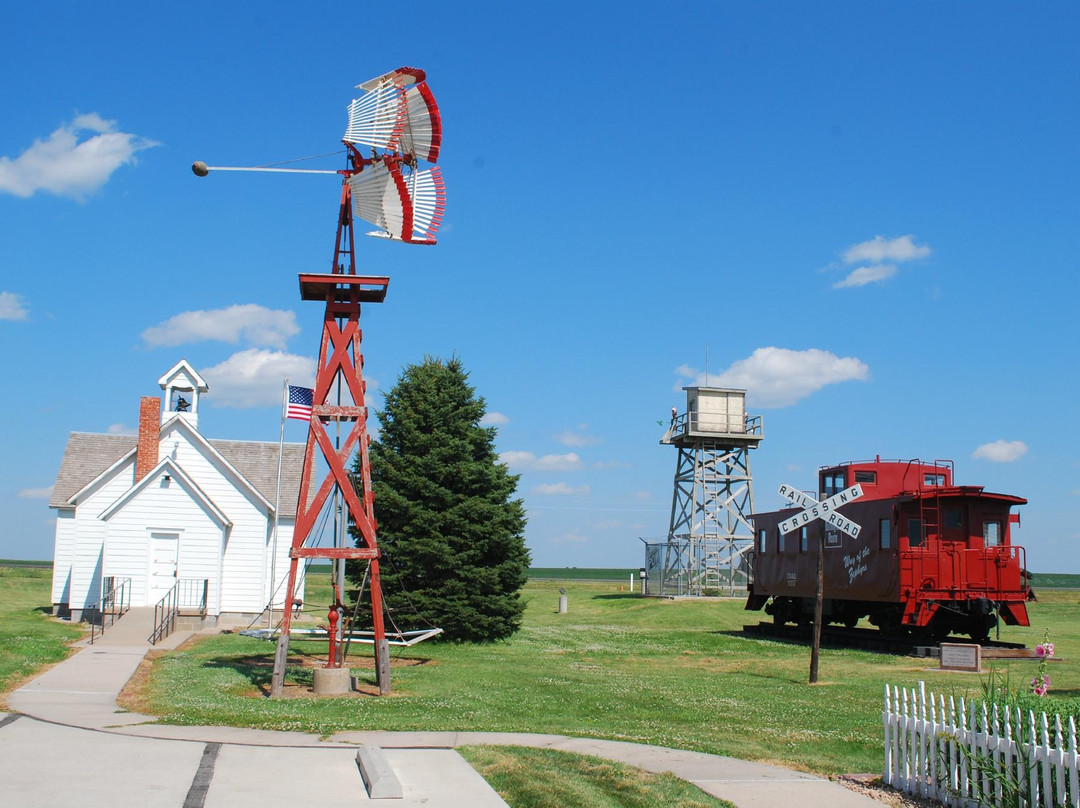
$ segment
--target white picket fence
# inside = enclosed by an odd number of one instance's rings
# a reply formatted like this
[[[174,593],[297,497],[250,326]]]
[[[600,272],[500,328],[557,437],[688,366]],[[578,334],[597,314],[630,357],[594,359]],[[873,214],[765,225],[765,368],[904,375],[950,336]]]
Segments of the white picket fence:
[[[1022,716],[1019,711],[1001,710],[931,693],[927,695],[924,682],[916,689],[885,688],[885,757],[884,782],[909,794],[938,800],[948,806],[979,806],[1080,807],[1080,791],[1076,725],[1071,716],[1064,727],[1060,716],[1054,716],[1053,725],[1046,714]]]

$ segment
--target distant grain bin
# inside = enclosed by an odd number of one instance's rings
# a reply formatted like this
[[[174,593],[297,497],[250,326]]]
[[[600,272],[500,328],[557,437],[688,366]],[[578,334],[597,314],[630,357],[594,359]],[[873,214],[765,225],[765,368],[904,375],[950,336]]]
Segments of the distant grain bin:
[[[695,386],[686,388],[686,411],[680,414],[673,408],[671,423],[660,443],[677,446],[678,452],[670,524],[666,544],[646,544],[646,564],[651,595],[681,595],[733,594],[747,585],[748,555],[753,545],[753,500],[749,453],[762,439],[762,419],[746,415],[745,390]]]

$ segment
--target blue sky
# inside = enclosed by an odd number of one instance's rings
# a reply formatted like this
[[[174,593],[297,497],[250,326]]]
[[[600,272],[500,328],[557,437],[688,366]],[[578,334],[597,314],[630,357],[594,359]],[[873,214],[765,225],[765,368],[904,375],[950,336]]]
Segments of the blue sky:
[[[156,378],[184,356],[212,383],[199,424],[208,437],[275,441],[281,376],[298,381],[315,365],[321,308],[299,300],[296,274],[329,269],[340,186],[333,177],[191,173],[189,164],[260,165],[337,151],[354,85],[403,64],[424,68],[443,112],[447,211],[437,247],[360,240],[359,272],[391,275],[387,301],[364,312],[366,371],[376,407],[405,364],[457,352],[499,427],[498,448],[520,477],[534,564],[546,566],[639,566],[643,556],[639,538],[666,535],[676,451],[658,443],[671,406],[684,407],[683,384],[708,381],[749,388],[750,411],[764,416],[765,438],[752,458],[758,510],[779,508],[779,483],[812,489],[818,465],[873,457],[953,459],[957,481],[1029,498],[1018,535],[1034,570],[1080,572],[1080,457],[1076,326],[1080,14],[1074,4],[954,3],[415,3],[393,7],[198,2],[182,4],[19,4],[7,11],[0,35],[0,332],[6,393],[0,397],[0,557],[51,558],[53,526],[47,500],[69,431],[124,431],[136,426],[139,396],[157,394]],[[299,165],[339,169],[336,155]],[[286,439],[303,440],[303,424],[290,421]]]

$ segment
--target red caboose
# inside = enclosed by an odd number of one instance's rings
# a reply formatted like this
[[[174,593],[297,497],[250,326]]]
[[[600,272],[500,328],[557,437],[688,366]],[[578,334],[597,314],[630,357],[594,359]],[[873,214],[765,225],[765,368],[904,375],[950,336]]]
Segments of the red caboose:
[[[1024,548],[1011,544],[1011,525],[1020,518],[1010,510],[1027,502],[1022,497],[986,492],[982,486],[954,486],[952,461],[883,461],[867,461],[820,468],[818,491],[822,500],[858,483],[864,496],[842,506],[842,515],[861,527],[855,539],[820,521],[810,522],[785,535],[780,532],[780,523],[800,511],[794,508],[754,515],[755,543],[747,609],[764,609],[778,623],[808,624],[813,620],[818,540],[824,530],[824,622],[853,626],[863,616],[887,632],[919,631],[939,639],[956,632],[982,641],[999,618],[1009,625],[1029,625],[1026,606],[1030,593],[1026,578]]]

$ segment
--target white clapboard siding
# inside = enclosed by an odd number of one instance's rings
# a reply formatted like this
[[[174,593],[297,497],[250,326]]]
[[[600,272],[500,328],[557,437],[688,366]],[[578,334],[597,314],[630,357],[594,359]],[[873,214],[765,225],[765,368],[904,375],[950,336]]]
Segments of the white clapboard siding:
[[[53,604],[70,604],[71,575],[76,533],[76,524],[75,520],[76,512],[74,508],[57,509],[57,518],[55,532],[52,590],[51,600]]]
[[[69,602],[72,609],[85,609],[97,605],[101,598],[106,526],[98,517],[133,485],[134,473],[133,458],[98,480],[84,492],[77,502],[74,520],[76,536],[73,543],[72,556],[72,565]]]
[[[258,613],[265,607],[264,594],[267,587],[264,575],[268,514],[268,506],[212,447],[195,437],[184,427],[177,423],[165,431],[160,444],[162,456],[171,456],[199,486],[203,492],[232,522],[222,554],[220,572],[221,582],[220,611]]]
[[[917,689],[885,688],[884,732],[884,782],[909,794],[938,800],[948,806],[1000,806],[1020,804],[1035,808],[1080,807],[1079,760],[1075,722],[1071,715],[1064,723],[1061,717],[990,707],[927,692],[922,681]],[[1007,783],[1017,784],[1012,794]]]
[[[197,494],[178,478],[164,479],[164,475],[159,474],[108,519],[105,574],[119,578],[130,577],[132,582],[132,606],[154,606],[161,596],[151,593],[151,534],[178,534],[177,578],[208,579],[207,609],[216,614],[220,595],[218,571],[225,530],[216,515],[206,509]]]

